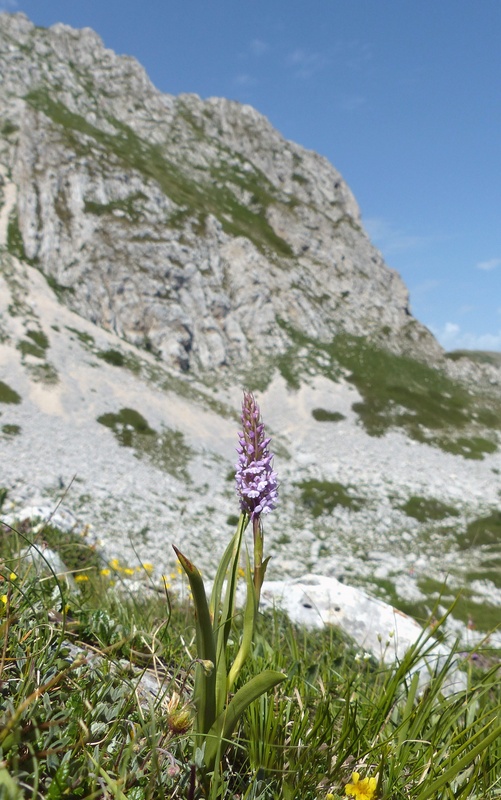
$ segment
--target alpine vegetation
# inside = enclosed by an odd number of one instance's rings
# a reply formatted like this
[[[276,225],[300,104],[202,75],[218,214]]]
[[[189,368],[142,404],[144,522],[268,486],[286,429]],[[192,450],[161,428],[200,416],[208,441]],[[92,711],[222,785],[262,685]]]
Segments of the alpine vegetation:
[[[277,611],[267,615],[258,610],[264,570],[262,516],[277,505],[277,480],[260,411],[253,394],[244,393],[236,473],[241,515],[219,564],[208,596],[201,572],[176,548],[180,574],[186,575],[192,598],[178,580],[174,591],[167,575],[158,587],[151,562],[143,565],[140,585],[131,582],[138,572],[114,558],[106,564],[80,534],[63,534],[49,524],[0,526],[0,683],[0,795],[13,800],[108,797],[118,800],[294,800],[320,800],[404,798],[408,800],[493,800],[500,797],[501,751],[500,655],[485,641],[473,651],[451,652],[429,676],[426,691],[419,690],[423,657],[432,652],[445,617],[434,619],[399,661],[389,665],[366,654],[332,627],[313,633],[297,628]],[[445,690],[450,672],[459,658],[465,678],[462,688],[451,695]],[[243,539],[250,524],[254,535],[253,564]],[[56,547],[64,542],[64,559],[55,560],[47,539]],[[244,584],[244,605],[236,604],[239,580]]]
[[[229,744],[231,735],[240,718],[251,703],[286,679],[286,675],[275,670],[264,670],[253,676],[231,697],[230,693],[252,650],[260,595],[266,564],[263,560],[263,536],[260,520],[261,513],[270,511],[275,507],[277,496],[276,474],[271,469],[273,455],[268,452],[269,438],[265,438],[259,408],[252,394],[245,392],[242,407],[242,421],[243,433],[239,434],[239,459],[236,470],[237,490],[240,498],[241,512],[236,532],[223,556],[216,574],[209,605],[201,575],[191,562],[175,547],[176,553],[190,583],[195,607],[197,657],[194,697],[197,712],[195,728],[195,759],[202,767],[202,782],[213,794],[222,781],[219,763]],[[248,555],[245,570],[247,592],[240,645],[233,660],[228,642],[235,613],[236,592],[243,535],[250,521],[253,525],[254,539],[254,569],[252,574]]]

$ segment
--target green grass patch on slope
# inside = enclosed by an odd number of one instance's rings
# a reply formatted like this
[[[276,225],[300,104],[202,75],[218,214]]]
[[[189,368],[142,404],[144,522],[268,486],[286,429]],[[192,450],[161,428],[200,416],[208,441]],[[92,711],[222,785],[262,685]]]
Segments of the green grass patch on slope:
[[[345,419],[345,415],[340,412],[334,411],[329,411],[325,409],[321,408],[316,408],[312,410],[312,416],[316,421],[323,422],[336,422],[341,421]]]
[[[136,192],[123,199],[117,199],[105,204],[87,200],[84,203],[84,212],[100,216],[111,214],[118,211],[123,213],[130,221],[135,222],[139,221],[142,216],[137,204],[147,199],[143,192]]]
[[[276,234],[261,211],[255,213],[243,203],[238,202],[233,192],[222,183],[196,181],[185,173],[179,166],[167,158],[161,147],[150,143],[137,136],[130,127],[111,117],[107,120],[116,128],[116,135],[101,130],[59,102],[52,99],[44,89],[29,92],[25,99],[31,106],[42,112],[59,126],[70,146],[78,153],[86,156],[97,145],[117,158],[126,169],[135,169],[147,178],[156,181],[164,193],[180,207],[181,216],[177,215],[177,223],[182,224],[184,220],[194,216],[210,213],[217,217],[227,232],[247,237],[261,250],[276,252],[281,255],[291,255],[292,251],[287,243]],[[105,213],[104,208],[87,204],[87,210],[93,213]],[[267,195],[263,189],[261,199]]]
[[[429,627],[419,642],[392,667],[365,656],[362,642],[351,642],[333,627],[311,632],[295,627],[281,612],[261,615],[236,691],[268,670],[285,672],[287,680],[249,705],[237,723],[226,758],[220,760],[215,776],[203,774],[203,754],[194,741],[192,726],[199,695],[195,691],[193,654],[187,646],[196,624],[192,606],[170,592],[158,591],[159,581],[136,593],[89,570],[89,578],[75,590],[53,576],[24,575],[0,538],[0,574],[4,588],[0,597],[0,625],[2,637],[0,716],[1,780],[6,798],[37,797],[49,799],[114,797],[118,800],[186,799],[315,800],[344,797],[354,771],[377,780],[377,794],[369,792],[365,796],[422,800],[477,797],[486,800],[498,799],[501,762],[499,654],[482,644],[476,652],[455,653],[430,677],[425,691],[418,690],[416,673],[423,672],[422,657],[434,647]],[[235,657],[242,637],[242,615],[236,614],[228,631],[228,661]],[[461,662],[467,687],[449,697],[444,688]]]
[[[425,605],[430,614],[438,603],[442,610],[452,608],[451,614],[453,618],[461,621],[466,625],[470,625],[486,633],[498,629],[500,615],[499,606],[480,600],[468,586],[461,586],[453,585],[450,581],[446,582],[430,578],[423,578],[418,581],[418,586],[427,599]],[[435,610],[435,617],[439,616],[439,612]]]
[[[302,504],[310,510],[311,514],[315,517],[332,512],[337,505],[355,511],[360,510],[364,502],[362,498],[357,497],[350,493],[350,487],[347,487],[337,482],[321,481],[314,479],[308,479],[297,484],[300,491],[300,496]]]
[[[459,513],[457,509],[434,498],[430,498],[419,496],[411,496],[403,505],[399,506],[407,516],[412,517],[421,522],[435,521],[444,519],[451,516],[458,516]]]
[[[496,432],[501,429],[501,404],[496,400],[469,389],[461,383],[450,378],[443,372],[408,356],[398,355],[375,346],[362,337],[339,334],[329,343],[322,343],[305,336],[282,320],[278,322],[290,336],[292,344],[288,351],[277,358],[277,367],[292,389],[298,388],[303,376],[313,372],[322,374],[336,382],[342,373],[357,389],[362,399],[352,405],[368,435],[381,436],[392,428],[402,428],[411,438],[437,446],[446,451],[471,459],[481,459],[487,454],[497,451],[498,443]]]
[[[494,351],[459,350],[455,350],[445,354],[446,358],[455,361],[465,358],[478,363],[485,364],[490,364],[497,367],[501,366],[501,353]]]
[[[113,366],[125,368],[137,375],[141,372],[141,366],[140,361],[128,352],[124,353],[114,348],[111,348],[107,350],[96,350],[94,351],[98,358]]]
[[[112,430],[119,444],[124,447],[129,447],[133,449],[138,457],[146,457],[156,466],[180,479],[189,480],[187,467],[192,454],[192,449],[185,443],[183,433],[164,426],[160,433],[153,429],[138,411],[128,408],[124,408],[116,413],[112,412],[101,415],[96,419],[99,423]]]
[[[2,426],[1,430],[4,435],[9,438],[13,438],[21,433],[21,427],[16,424],[9,424],[7,423]]]
[[[501,556],[501,512],[495,511],[490,514],[471,521],[468,525],[465,532],[458,536],[458,543],[461,549],[468,549],[474,547],[484,547],[500,554]]]
[[[7,228],[7,249],[9,253],[20,260],[27,262],[25,263],[34,264],[33,260],[29,259],[26,254],[23,240],[19,225],[17,213],[10,215]]]
[[[40,382],[50,386],[59,383],[59,376],[57,370],[50,362],[45,360],[46,352],[49,347],[49,340],[45,333],[41,330],[30,329],[26,334],[28,338],[20,340],[17,344],[17,348],[21,354],[21,361],[34,381]],[[38,359],[33,363],[32,358]]]
[[[21,403],[22,399],[20,395],[13,389],[7,384],[0,380],[0,403],[11,404],[17,404]]]

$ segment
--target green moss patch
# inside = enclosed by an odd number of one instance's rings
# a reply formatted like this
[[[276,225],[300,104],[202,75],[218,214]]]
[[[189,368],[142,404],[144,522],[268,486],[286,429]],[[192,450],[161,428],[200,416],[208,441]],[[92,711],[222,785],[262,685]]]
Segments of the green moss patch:
[[[1,132],[4,137],[7,137],[18,131],[19,129],[18,125],[7,119],[2,126]]]
[[[39,359],[44,359],[45,355],[44,350],[37,346],[33,341],[25,340],[20,340],[17,345],[17,347],[21,353],[23,357],[30,356],[35,357]]]
[[[36,382],[44,383],[45,385],[50,386],[56,385],[59,381],[59,375],[55,367],[50,362],[40,362],[42,363],[26,365],[32,379]]]
[[[114,433],[120,445],[126,447],[134,447],[135,443],[136,437],[155,437],[156,433],[153,429],[149,427],[148,423],[140,413],[130,408],[123,408],[117,413],[110,413],[104,414],[96,419],[99,423],[111,429]]]
[[[45,333],[41,330],[29,330],[26,334],[35,344],[40,350],[45,351],[49,348],[49,342],[48,338]]]
[[[477,363],[493,365],[497,367],[501,366],[501,353],[494,351],[484,351],[462,350],[457,350],[446,353],[446,358],[447,358],[453,361],[457,361],[463,358],[466,358]]]
[[[72,286],[67,286],[62,284],[58,282],[54,276],[47,274],[40,270],[44,277],[48,285],[54,293],[59,301],[63,302],[67,299],[68,295],[75,295],[75,288]]]
[[[32,263],[30,259],[28,259],[25,252],[23,238],[19,226],[17,214],[12,214],[9,219],[7,230],[7,249],[9,253],[20,260]]]
[[[14,424],[4,424],[1,429],[3,434],[8,437],[13,438],[21,433],[21,426]]]
[[[103,360],[107,363],[113,366],[126,368],[135,374],[139,374],[141,370],[140,361],[129,354],[125,354],[113,348],[105,351],[96,351],[97,357]]]
[[[465,624],[472,624],[480,631],[486,632],[495,629],[499,624],[499,607],[489,603],[480,601],[468,587],[461,586],[449,581],[444,581],[429,577],[419,578],[416,585],[423,597],[417,600],[406,600],[399,597],[392,579],[381,579],[372,577],[371,582],[371,587],[376,587],[375,593],[385,601],[412,617],[426,627],[441,617],[444,609],[452,609],[451,616]]]
[[[69,326],[66,326],[67,330],[76,335],[79,340],[84,344],[90,346],[94,344],[94,337],[91,335]]]
[[[466,437],[462,436],[455,439],[445,439],[438,437],[435,441],[444,451],[456,455],[460,455],[467,459],[482,460],[484,455],[491,454],[497,451],[498,445],[493,441],[480,436],[474,436]]]
[[[157,467],[177,477],[189,480],[187,466],[193,451],[184,443],[184,437],[182,433],[165,427],[159,432],[150,427],[148,423],[140,413],[131,408],[123,408],[119,412],[104,414],[97,418],[98,422],[112,430],[118,442],[121,446],[133,448],[138,457],[146,457]]]
[[[21,403],[22,399],[20,395],[14,390],[1,380],[0,383],[0,403],[13,404],[17,404]]]
[[[123,355],[121,352],[114,349],[111,349],[106,351],[101,351],[97,353],[98,357],[105,361],[105,362],[114,366],[120,367],[124,366],[125,360]]]
[[[51,363],[45,360],[46,350],[49,345],[48,340],[44,333],[40,331],[30,331],[26,334],[31,338],[18,341],[17,347],[22,356],[22,362],[34,381],[44,383],[47,385],[54,385],[58,383],[59,377],[57,370]],[[38,359],[40,363],[35,363],[25,360],[29,356]]]
[[[106,204],[102,204],[94,201],[85,200],[84,205],[84,211],[98,216],[113,214],[117,211],[122,212],[130,221],[135,222],[139,221],[142,215],[139,203],[147,199],[143,192],[136,192],[123,199],[113,200]]]
[[[317,408],[312,410],[312,416],[316,421],[323,422],[337,422],[346,419],[345,415],[337,411],[333,412],[321,408]]]
[[[403,505],[399,506],[407,516],[412,517],[421,522],[427,522],[431,520],[441,520],[453,516],[458,516],[459,513],[457,509],[436,499],[419,496],[411,496]]]
[[[301,502],[305,508],[309,509],[313,516],[317,517],[323,514],[331,513],[337,505],[356,511],[362,507],[364,500],[349,493],[349,488],[337,482],[321,481],[314,479],[310,479],[297,484],[300,491]]]
[[[469,523],[465,533],[458,536],[458,543],[461,549],[468,549],[474,547],[485,546],[501,553],[501,512],[495,511],[489,515],[476,519]]]

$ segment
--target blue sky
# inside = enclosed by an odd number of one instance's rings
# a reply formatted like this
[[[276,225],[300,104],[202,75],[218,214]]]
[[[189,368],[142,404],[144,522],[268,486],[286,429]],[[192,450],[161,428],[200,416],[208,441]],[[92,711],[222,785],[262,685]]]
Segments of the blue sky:
[[[118,53],[134,55],[144,66],[156,86],[167,93],[195,92],[203,97],[222,96],[254,105],[287,137],[326,156],[346,179],[361,208],[364,225],[390,266],[399,271],[410,291],[412,312],[435,333],[447,350],[460,347],[501,350],[501,0],[141,0],[0,0],[0,9],[25,12],[37,25],[47,26],[59,21],[78,27],[90,26]]]

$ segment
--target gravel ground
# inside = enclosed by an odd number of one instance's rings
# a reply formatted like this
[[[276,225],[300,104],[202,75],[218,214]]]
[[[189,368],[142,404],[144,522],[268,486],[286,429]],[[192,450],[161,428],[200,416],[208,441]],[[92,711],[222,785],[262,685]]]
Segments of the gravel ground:
[[[37,270],[27,270],[24,301],[30,313],[7,318],[7,306],[12,300],[12,283],[0,276],[0,312],[11,336],[0,343],[0,379],[21,396],[20,404],[0,403],[0,445],[2,456],[0,483],[10,490],[3,512],[16,513],[25,506],[36,504],[54,508],[58,501],[75,516],[77,528],[89,524],[93,536],[102,543],[108,557],[116,557],[125,562],[151,561],[159,574],[171,572],[174,562],[171,544],[176,543],[207,572],[211,574],[232,530],[227,518],[239,512],[230,474],[234,462],[241,392],[239,387],[214,392],[190,382],[181,394],[167,373],[145,353],[141,375],[156,370],[158,379],[148,381],[129,370],[106,363],[96,355],[113,348],[138,357],[124,342],[80,318],[58,303]],[[470,461],[412,441],[397,431],[376,439],[366,435],[351,407],[360,397],[351,385],[318,377],[291,393],[279,377],[258,398],[277,453],[276,464],[281,483],[281,506],[265,523],[267,546],[273,555],[268,575],[278,580],[311,572],[374,585],[391,577],[401,598],[419,598],[418,579],[423,576],[443,577],[450,571],[460,574],[474,563],[475,553],[457,550],[455,534],[439,525],[423,534],[423,527],[397,507],[414,494],[441,500],[461,512],[448,525],[460,530],[470,520],[498,508],[501,456],[498,452],[480,461]],[[111,430],[96,421],[98,416],[131,407],[141,413],[152,428],[180,431],[192,454],[186,465],[188,481],[180,465],[169,472],[156,467],[148,456],[119,445]],[[300,504],[295,484],[308,478],[340,482],[365,501],[358,512],[337,506],[331,514],[314,519]],[[45,358],[57,372],[58,382],[51,385],[36,378],[41,359],[21,354],[14,344],[35,325],[50,338]],[[343,413],[341,422],[317,422],[310,413],[315,407]],[[491,585],[479,590],[501,604]],[[20,428],[18,436],[7,432],[14,425]],[[162,381],[173,388],[160,388]]]

